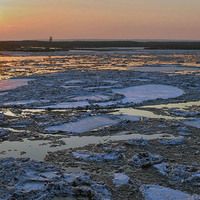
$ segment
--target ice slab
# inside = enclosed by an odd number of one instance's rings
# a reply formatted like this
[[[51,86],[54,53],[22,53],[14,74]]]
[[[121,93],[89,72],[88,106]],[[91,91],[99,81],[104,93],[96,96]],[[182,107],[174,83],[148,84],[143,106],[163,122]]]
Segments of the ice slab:
[[[152,67],[146,66],[148,67],[129,67],[131,70],[143,72],[169,72],[184,71],[199,71],[199,68],[183,67],[166,66],[159,66],[161,67],[151,66]]]
[[[11,101],[4,103],[3,102],[3,106],[8,106],[13,105],[17,106],[15,105],[24,105],[34,103],[39,103],[39,101],[35,100],[23,100],[19,101]]]
[[[198,119],[185,121],[184,124],[198,128],[200,128],[200,118]]]
[[[118,85],[112,85],[102,86],[98,86],[83,88],[86,90],[92,90],[105,89],[117,88],[120,87],[121,89],[122,85],[120,84],[116,84]]]
[[[116,184],[120,185],[128,183],[128,182],[130,178],[124,173],[115,173],[114,176],[114,184]]]
[[[79,88],[81,86],[60,86],[66,89]]]
[[[122,101],[124,103],[141,103],[142,101],[151,100],[159,98],[165,99],[178,97],[179,96],[185,93],[184,92],[184,91],[176,87],[166,85],[156,84],[149,84],[147,85],[137,86],[120,89],[114,89],[112,90],[113,92],[121,94],[125,96],[124,100],[123,98]]]
[[[186,141],[185,138],[182,137],[178,139],[168,140],[160,140],[159,142],[160,144],[169,145],[178,145],[184,143]]]
[[[107,117],[101,116],[95,116],[93,117],[88,117],[84,119],[80,119],[82,120],[76,122],[66,123],[62,125],[56,126],[51,126],[46,128],[45,130],[49,132],[54,132],[63,131],[68,132],[81,133],[92,130],[93,129],[99,128],[104,126],[111,125],[118,123],[119,120],[114,120]]]
[[[51,108],[53,109],[60,108],[74,108],[81,107],[85,107],[91,105],[87,102],[89,101],[80,101],[76,102],[66,102],[60,103],[53,105],[38,107],[43,109],[47,108]]]
[[[108,153],[82,153],[72,152],[72,153],[76,160],[77,159],[81,161],[87,161],[96,162],[111,161],[118,159],[122,157],[121,154],[119,154],[114,152]]]
[[[24,190],[28,192],[32,190],[38,190],[43,188],[44,187],[44,183],[38,182],[27,182],[29,183],[25,183],[25,185],[21,188]]]
[[[71,100],[82,101],[86,100],[99,101],[106,101],[110,100],[110,97],[105,95],[97,94],[96,95],[92,95],[82,96],[71,98]]]
[[[141,187],[140,186],[140,191],[141,191],[143,195],[145,200],[186,200],[192,197],[191,196],[191,195],[178,190],[174,190],[169,188],[158,186],[160,185],[145,185]]]
[[[16,88],[21,86],[28,85],[28,81],[31,81],[35,79],[9,79],[7,80],[0,80],[0,91],[10,90],[12,89],[16,89]]]
[[[84,83],[86,81],[82,80],[76,79],[78,80],[73,80],[65,81],[65,84],[71,84]]]
[[[115,105],[121,102],[117,101],[110,101],[108,102],[95,103],[92,105],[98,105],[99,107],[103,107]]]
[[[9,93],[7,92],[2,92],[1,91],[0,96],[3,96]]]

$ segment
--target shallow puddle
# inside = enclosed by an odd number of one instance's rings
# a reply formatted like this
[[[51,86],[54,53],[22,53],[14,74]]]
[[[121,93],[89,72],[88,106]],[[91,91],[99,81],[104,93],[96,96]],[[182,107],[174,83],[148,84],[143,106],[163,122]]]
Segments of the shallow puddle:
[[[65,145],[54,147],[50,147],[50,145],[52,145],[47,143],[51,141],[45,140],[35,140],[33,141],[25,139],[24,138],[23,142],[14,142],[6,141],[0,144],[1,153],[0,151],[0,157],[12,157],[16,158],[21,157],[25,157],[41,161],[43,161],[45,156],[50,151],[55,151],[65,149],[74,148],[78,148],[83,147],[90,144],[94,144],[105,143],[113,141],[122,141],[131,139],[136,138],[141,138],[141,137],[148,140],[161,139],[177,139],[180,137],[175,137],[169,134],[155,134],[151,135],[131,134],[121,135],[117,134],[119,135],[109,136],[98,137],[96,136],[85,136],[81,137],[77,136],[73,136],[68,138],[63,138],[62,140],[67,144]]]
[[[116,111],[110,113],[108,114],[119,115],[136,116],[138,116],[148,118],[160,118],[168,120],[181,120],[186,118],[180,117],[173,117],[165,115],[159,115],[155,114],[152,112],[138,109],[128,108],[117,108]]]
[[[194,101],[190,102],[182,103],[178,103],[164,104],[156,105],[142,106],[142,108],[161,108],[159,109],[164,108],[171,108],[169,109],[173,108],[177,108],[183,110],[186,108],[188,108],[194,106],[200,106],[200,101]]]

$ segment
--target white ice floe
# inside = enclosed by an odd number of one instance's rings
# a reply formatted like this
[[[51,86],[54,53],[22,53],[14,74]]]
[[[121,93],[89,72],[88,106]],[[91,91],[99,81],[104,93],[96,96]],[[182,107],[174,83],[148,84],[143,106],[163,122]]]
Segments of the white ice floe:
[[[86,81],[82,80],[76,79],[78,80],[73,80],[65,81],[65,84],[71,84],[84,83]]]
[[[118,117],[123,120],[137,121],[139,121],[141,117],[139,116],[123,115],[119,115]]]
[[[184,92],[184,91],[178,88],[172,86],[157,84],[151,84],[147,85],[137,86],[120,89],[113,89],[113,92],[121,94],[125,96],[124,100],[123,98],[122,101],[124,103],[141,103],[142,101],[151,100],[159,98],[165,99],[178,97],[179,96],[185,93]]]
[[[90,95],[84,96],[80,96],[72,98],[71,99],[71,100],[82,101],[86,100],[97,101],[106,101],[110,100],[110,97],[105,95],[97,94],[95,95]]]
[[[114,176],[114,184],[120,185],[128,183],[128,182],[130,178],[124,173],[115,173]]]
[[[119,101],[111,101],[107,102],[95,103],[92,105],[98,105],[99,107],[103,107],[115,105],[121,102]]]
[[[153,167],[155,167],[162,175],[166,175],[168,170],[169,164],[164,162],[159,164],[153,165]]]
[[[98,105],[100,107],[104,107],[117,105],[118,104],[122,102],[118,101],[110,101],[108,102],[103,102],[93,103],[93,105]]]
[[[37,100],[23,100],[19,101],[11,101],[4,103],[3,102],[3,106],[11,106],[16,105],[14,106],[19,105],[24,105],[34,103],[39,103],[39,101]]]
[[[104,83],[114,84],[118,83],[118,81],[112,80],[103,80]]]
[[[9,93],[7,92],[2,92],[1,91],[0,96],[3,96]]]
[[[66,102],[60,103],[53,105],[38,107],[43,109],[47,108],[51,108],[53,109],[60,108],[74,108],[81,107],[85,107],[91,105],[87,102],[89,101],[80,101],[76,102]]]
[[[60,86],[66,89],[79,88],[81,86]]]
[[[134,71],[147,72],[169,72],[184,71],[198,71],[199,69],[200,68],[182,67],[166,66],[159,66],[161,67],[155,66],[148,66],[146,67],[129,67],[130,69]]]
[[[76,122],[72,122],[63,124],[58,126],[51,126],[46,128],[45,130],[49,132],[55,132],[62,131],[66,132],[81,133],[94,129],[102,127],[109,125],[112,125],[118,123],[119,120],[115,120],[108,118],[110,117],[100,116],[94,116],[92,117],[88,117],[80,120]]]
[[[189,200],[191,198],[192,200],[192,196],[191,195],[178,190],[174,190],[169,188],[158,186],[160,185],[145,185],[141,187],[140,186],[140,191],[141,191],[143,195],[145,200]]]
[[[82,153],[72,152],[73,155],[75,159],[77,159],[83,161],[99,162],[107,161],[111,161],[121,158],[122,156],[121,154],[113,152],[109,153]]]
[[[83,88],[86,90],[93,90],[104,89],[117,88],[122,87],[122,85],[120,84],[116,84],[118,85],[112,85],[102,86],[98,86]]]
[[[0,91],[10,90],[12,89],[16,89],[16,88],[21,86],[28,85],[28,81],[31,81],[35,79],[9,79],[7,80],[0,80]]]
[[[160,140],[159,142],[160,144],[169,145],[178,145],[184,143],[186,141],[184,137],[182,137],[178,139],[166,140]]]
[[[29,182],[25,183],[23,187],[18,187],[26,191],[37,190],[38,190],[43,188],[45,184],[41,182]]]
[[[192,126],[198,128],[200,128],[200,118],[198,119],[185,121],[184,123],[187,125]]]

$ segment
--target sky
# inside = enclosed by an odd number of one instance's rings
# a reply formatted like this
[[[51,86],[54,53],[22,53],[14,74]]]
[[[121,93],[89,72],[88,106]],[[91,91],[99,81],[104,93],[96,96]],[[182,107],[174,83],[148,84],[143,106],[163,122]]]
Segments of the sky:
[[[200,40],[200,0],[0,0],[0,40],[17,40],[48,39],[51,35],[55,41],[55,39],[123,39],[127,40],[138,39],[152,39],[183,40]]]

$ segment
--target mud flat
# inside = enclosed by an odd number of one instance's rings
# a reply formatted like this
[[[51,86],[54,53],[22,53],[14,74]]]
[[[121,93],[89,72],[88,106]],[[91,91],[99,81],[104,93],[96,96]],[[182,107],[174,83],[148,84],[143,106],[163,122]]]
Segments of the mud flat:
[[[127,199],[145,200],[154,199],[158,200],[191,199],[200,199],[200,157],[200,140],[199,136],[200,120],[200,51],[138,50],[133,51],[119,51],[79,52],[70,52],[46,53],[42,52],[40,56],[36,53],[5,52],[1,58],[0,79],[0,199],[112,199],[116,200]]]

